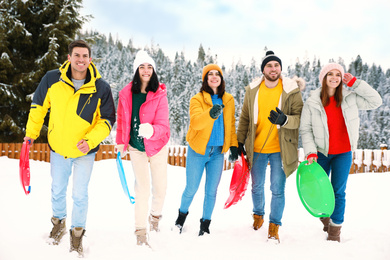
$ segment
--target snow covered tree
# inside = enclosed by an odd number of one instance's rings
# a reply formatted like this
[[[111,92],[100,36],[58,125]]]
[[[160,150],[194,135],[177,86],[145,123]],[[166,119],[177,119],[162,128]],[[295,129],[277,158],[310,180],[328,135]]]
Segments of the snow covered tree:
[[[0,98],[1,102],[0,111],[0,142],[20,142],[24,136],[31,100],[31,95],[37,87],[41,79],[48,70],[57,68],[66,58],[68,44],[74,39],[77,32],[88,17],[81,17],[78,12],[81,6],[81,0],[54,0],[50,1],[44,0],[39,1],[27,0],[2,0],[0,4],[0,89]],[[46,141],[46,135],[44,127],[39,141]]]

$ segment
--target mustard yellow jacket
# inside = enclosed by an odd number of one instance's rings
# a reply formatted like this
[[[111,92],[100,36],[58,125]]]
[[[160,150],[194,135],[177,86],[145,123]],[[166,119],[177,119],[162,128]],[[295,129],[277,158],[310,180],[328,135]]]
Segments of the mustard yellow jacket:
[[[203,91],[192,97],[190,101],[190,124],[186,139],[192,149],[196,152],[203,155],[205,154],[207,144],[210,138],[215,119],[211,118],[210,111],[213,106],[211,97],[209,93]],[[222,96],[222,101],[225,106],[223,110],[224,128],[224,143],[222,153],[227,152],[231,146],[238,146],[235,124],[235,107],[233,95],[226,93]]]
[[[66,61],[59,69],[50,71],[43,77],[34,95],[26,128],[26,136],[35,139],[39,136],[46,115],[49,110],[49,119],[48,140],[51,150],[67,158],[76,158],[85,155],[77,147],[77,143],[84,138],[91,149],[88,153],[96,152],[100,143],[108,136],[115,121],[115,108],[109,84],[102,79],[94,64],[90,64],[84,85],[76,91],[71,80],[71,66],[69,61]]]

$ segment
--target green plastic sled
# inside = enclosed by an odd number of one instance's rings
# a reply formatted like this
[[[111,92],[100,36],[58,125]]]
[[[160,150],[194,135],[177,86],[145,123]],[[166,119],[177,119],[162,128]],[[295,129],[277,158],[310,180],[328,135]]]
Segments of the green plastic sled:
[[[297,186],[297,190],[302,203],[308,212],[315,217],[330,217],[334,210],[335,204],[335,200],[333,188],[328,176],[321,166],[317,162],[307,165],[308,161],[303,161],[298,167],[296,180]]]

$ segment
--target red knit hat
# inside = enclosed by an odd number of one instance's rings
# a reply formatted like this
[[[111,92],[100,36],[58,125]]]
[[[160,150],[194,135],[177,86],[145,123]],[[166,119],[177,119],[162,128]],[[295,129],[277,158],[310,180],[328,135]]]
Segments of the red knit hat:
[[[212,70],[218,70],[222,77],[223,75],[221,68],[218,65],[214,64],[209,64],[207,65],[203,68],[202,77],[202,81],[204,81],[204,79],[207,73]]]
[[[340,71],[341,73],[341,77],[343,80],[344,74],[344,69],[340,64],[334,63],[330,63],[326,65],[325,65],[320,72],[319,77],[320,82],[318,83],[322,84],[324,78],[327,74],[330,71],[335,69]]]

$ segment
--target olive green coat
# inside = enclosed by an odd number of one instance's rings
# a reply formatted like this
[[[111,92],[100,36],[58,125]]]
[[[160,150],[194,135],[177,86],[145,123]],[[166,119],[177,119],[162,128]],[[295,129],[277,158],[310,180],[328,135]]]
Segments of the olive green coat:
[[[303,104],[301,92],[304,88],[305,84],[303,79],[297,78],[292,79],[281,76],[283,84],[283,91],[279,101],[279,107],[287,117],[287,122],[282,126],[278,126],[278,131],[283,169],[287,177],[291,175],[297,168],[298,164],[298,142],[300,118]],[[251,168],[253,160],[254,148],[254,143],[256,135],[258,116],[258,93],[260,85],[264,78],[253,81],[248,87],[247,85],[241,114],[239,120],[239,124],[237,132],[237,141],[245,144],[249,164]]]

